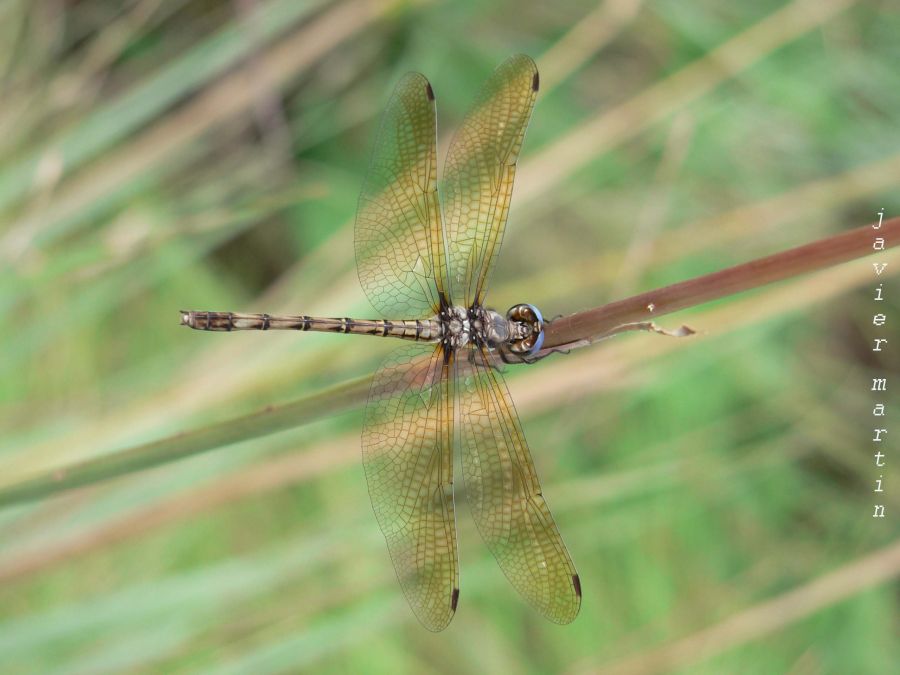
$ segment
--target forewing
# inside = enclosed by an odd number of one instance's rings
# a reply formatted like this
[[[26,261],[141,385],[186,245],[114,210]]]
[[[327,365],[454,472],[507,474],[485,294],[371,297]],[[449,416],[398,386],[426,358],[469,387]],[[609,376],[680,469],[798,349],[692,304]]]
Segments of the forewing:
[[[372,305],[385,316],[411,318],[430,316],[438,311],[441,292],[445,294],[447,270],[437,186],[435,102],[432,89],[425,76],[410,72],[400,80],[388,104],[376,141],[372,159],[359,199],[355,231],[355,251],[360,282]]]
[[[503,239],[519,153],[534,104],[538,87],[538,71],[533,61],[527,55],[516,55],[501,64],[487,80],[455,135],[448,153],[443,180],[444,215],[448,240],[451,294],[458,300],[464,298],[466,307],[483,302],[488,280]]]
[[[366,410],[363,437],[363,461],[372,505],[385,538],[400,584],[416,616],[426,628],[436,632],[446,627],[455,612],[459,591],[458,566],[452,478],[453,382],[449,376],[453,363],[441,346],[426,345],[427,351],[417,344],[401,347],[391,354],[375,374]]]
[[[562,624],[572,622],[580,609],[581,591],[579,578],[542,494],[540,484],[516,412],[501,374],[490,365],[489,354],[476,348],[473,362],[460,382],[460,399],[462,462],[467,497],[478,529],[509,581],[529,602],[550,620]]]

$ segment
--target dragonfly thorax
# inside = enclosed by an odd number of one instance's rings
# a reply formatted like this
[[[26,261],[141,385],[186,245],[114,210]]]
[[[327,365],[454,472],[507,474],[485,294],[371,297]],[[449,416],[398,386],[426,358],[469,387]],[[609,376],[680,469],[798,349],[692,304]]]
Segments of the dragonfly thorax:
[[[451,349],[460,349],[472,343],[486,346],[490,349],[503,348],[518,354],[531,355],[540,349],[543,342],[543,320],[539,311],[533,305],[515,305],[505,316],[493,310],[478,306],[467,308],[456,306],[447,307],[437,318],[442,326],[441,337]]]
[[[437,318],[442,326],[442,338],[452,349],[460,349],[471,343],[483,344],[492,349],[508,342],[511,336],[509,320],[496,312],[482,307],[467,308],[459,306],[451,306],[442,311]]]
[[[444,340],[448,342],[450,347],[457,349],[461,348],[468,344],[472,338],[472,324],[469,314],[464,307],[452,306],[447,308],[441,313],[440,317],[443,327],[443,334]]]
[[[504,317],[495,311],[481,307],[471,311],[473,329],[481,342],[492,348],[508,343],[512,336],[510,322]]]

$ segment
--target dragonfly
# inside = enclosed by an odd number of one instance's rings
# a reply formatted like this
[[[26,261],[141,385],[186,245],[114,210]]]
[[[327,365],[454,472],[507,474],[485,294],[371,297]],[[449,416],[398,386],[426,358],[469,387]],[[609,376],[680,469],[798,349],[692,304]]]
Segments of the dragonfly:
[[[531,362],[541,355],[546,323],[534,304],[516,304],[504,315],[484,305],[486,292],[504,235],[519,154],[540,86],[537,65],[526,55],[514,55],[501,64],[486,81],[453,137],[438,192],[435,94],[430,82],[420,73],[408,73],[398,82],[384,114],[358,204],[355,226],[355,253],[359,279],[368,300],[383,317],[370,320],[183,310],[180,321],[190,328],[209,331],[276,330],[319,331],[398,338],[406,341],[389,354],[373,376],[362,431],[363,463],[371,501],[402,590],[415,616],[428,630],[439,631],[448,626],[458,606],[459,580],[453,470],[453,452],[460,453],[465,492],[476,527],[511,585],[537,610],[556,624],[570,623],[581,606],[581,582],[545,500],[527,442],[502,373],[503,363]]]

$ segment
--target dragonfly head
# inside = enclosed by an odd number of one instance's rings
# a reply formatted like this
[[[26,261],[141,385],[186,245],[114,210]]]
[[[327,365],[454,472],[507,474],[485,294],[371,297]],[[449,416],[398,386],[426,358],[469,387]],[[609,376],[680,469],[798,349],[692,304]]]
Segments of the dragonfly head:
[[[512,306],[507,313],[507,318],[510,323],[511,333],[511,341],[509,349],[514,353],[526,356],[533,356],[541,349],[544,341],[544,322],[541,312],[534,305],[522,303]]]

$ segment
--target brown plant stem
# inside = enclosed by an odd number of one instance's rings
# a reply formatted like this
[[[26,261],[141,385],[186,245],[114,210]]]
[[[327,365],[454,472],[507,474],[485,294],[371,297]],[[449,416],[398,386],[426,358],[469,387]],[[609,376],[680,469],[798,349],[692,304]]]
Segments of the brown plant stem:
[[[873,242],[876,236],[885,238],[885,249],[900,244],[900,221],[900,217],[884,221],[877,231],[870,225],[740,265],[555,320],[547,325],[544,352],[587,345],[599,338],[635,328],[660,330],[647,325],[647,320],[709,301],[823,268],[873,253]],[[0,508],[52,496],[69,489],[89,485],[202,453],[237,442],[300,426],[314,420],[360,406],[365,402],[370,383],[370,377],[362,377],[280,406],[269,406],[260,411],[81,462],[43,471],[0,487]]]
[[[0,488],[0,508],[46,497],[66,490],[99,482],[195,455],[234,443],[292,428],[363,405],[367,397],[371,380],[370,376],[347,381],[327,389],[282,405],[271,405],[253,413],[189,431],[113,453],[39,473],[28,479]]]
[[[706,275],[640,294],[593,309],[563,317],[549,323],[545,329],[544,351],[585,346],[596,340],[613,334],[636,323],[651,321],[666,314],[820,269],[874,253],[873,244],[875,237],[885,238],[885,248],[900,245],[900,216],[883,221],[878,231],[869,225]]]

